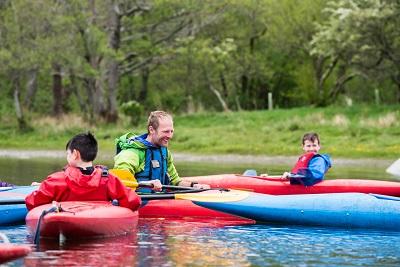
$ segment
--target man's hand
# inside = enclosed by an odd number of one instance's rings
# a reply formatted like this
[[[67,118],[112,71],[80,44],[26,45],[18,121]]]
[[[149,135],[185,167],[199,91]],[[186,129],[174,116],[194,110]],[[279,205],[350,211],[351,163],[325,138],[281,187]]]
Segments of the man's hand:
[[[282,174],[282,178],[285,179],[289,179],[290,177],[290,172],[285,172]]]
[[[193,184],[193,188],[198,189],[210,189],[210,185],[206,184],[202,184],[196,183],[197,184]]]
[[[149,183],[150,183],[154,186],[151,188],[155,191],[161,191],[162,189],[162,184],[161,184],[160,180],[154,179],[156,180],[150,180]]]
[[[181,181],[178,185],[178,186],[189,187],[193,187],[195,189],[210,189],[210,186],[207,184],[200,184],[196,182],[188,181],[182,180],[184,181]]]

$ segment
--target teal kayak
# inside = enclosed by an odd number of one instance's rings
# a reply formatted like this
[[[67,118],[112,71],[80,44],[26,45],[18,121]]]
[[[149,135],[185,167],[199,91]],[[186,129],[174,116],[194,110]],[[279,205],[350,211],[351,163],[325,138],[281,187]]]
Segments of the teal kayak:
[[[13,201],[18,202],[23,202],[26,196],[33,191],[39,187],[35,186],[17,186],[15,187],[4,187],[0,188],[0,225],[8,225],[13,224],[24,223],[26,214],[27,214],[27,209],[25,204],[11,204]]]
[[[203,207],[254,220],[258,222],[269,223],[324,226],[352,228],[369,228],[389,230],[400,230],[400,198],[396,197],[375,194],[351,193],[314,194],[292,195],[269,195],[236,190],[232,190],[229,192],[214,193],[188,194],[180,196],[180,198],[191,199],[194,203]],[[199,198],[198,195],[204,195]]]

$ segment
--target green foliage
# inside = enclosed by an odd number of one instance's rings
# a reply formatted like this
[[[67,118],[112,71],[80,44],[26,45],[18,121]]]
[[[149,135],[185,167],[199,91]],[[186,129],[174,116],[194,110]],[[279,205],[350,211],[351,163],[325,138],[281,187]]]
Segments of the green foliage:
[[[60,66],[62,105],[65,112],[78,113],[94,122],[98,116],[107,119],[107,112],[130,100],[137,100],[146,110],[165,109],[178,113],[188,113],[221,111],[262,110],[268,107],[268,93],[272,93],[275,107],[319,106],[333,104],[346,105],[350,98],[354,103],[375,103],[375,89],[379,89],[381,105],[399,103],[399,44],[399,1],[356,0],[352,1],[340,0],[242,0],[200,1],[184,0],[128,1],[57,1],[50,5],[48,0],[14,0],[4,2],[0,9],[0,114],[9,114],[15,119],[13,92],[19,90],[23,111],[47,115],[53,110],[54,101],[53,92],[55,65]],[[30,94],[28,87],[29,75],[33,70],[37,72],[37,88],[32,99],[32,105],[26,106],[26,99]]]
[[[121,105],[121,111],[130,118],[131,122],[133,126],[138,126],[141,118],[144,112],[144,109],[142,105],[136,101],[132,100],[127,102],[126,102]]]
[[[312,53],[329,56],[338,60],[351,67],[355,73],[376,83],[381,83],[378,81],[387,81],[389,77],[394,77],[398,77],[399,73],[400,44],[399,40],[400,30],[398,26],[400,22],[400,6],[398,1],[378,1],[374,0],[358,1],[342,1],[329,1],[329,7],[325,11],[330,19],[320,23],[318,32],[315,35],[311,44],[313,45]],[[400,80],[394,78],[393,81],[398,87],[400,84]],[[375,90],[373,86],[368,89]]]

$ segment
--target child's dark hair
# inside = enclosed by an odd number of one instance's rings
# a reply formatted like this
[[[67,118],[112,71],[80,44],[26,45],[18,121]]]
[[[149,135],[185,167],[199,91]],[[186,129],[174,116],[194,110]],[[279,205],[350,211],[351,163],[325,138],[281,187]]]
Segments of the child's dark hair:
[[[80,152],[81,157],[83,161],[88,162],[93,161],[96,157],[98,149],[97,141],[96,140],[94,136],[89,132],[85,133],[82,133],[75,136],[71,139],[70,139],[66,145],[66,150],[68,150],[73,151],[74,149]]]
[[[304,145],[306,140],[313,142],[318,141],[318,144],[320,144],[319,134],[318,136],[318,134],[314,132],[312,132],[304,134],[303,138],[302,139],[302,144]]]

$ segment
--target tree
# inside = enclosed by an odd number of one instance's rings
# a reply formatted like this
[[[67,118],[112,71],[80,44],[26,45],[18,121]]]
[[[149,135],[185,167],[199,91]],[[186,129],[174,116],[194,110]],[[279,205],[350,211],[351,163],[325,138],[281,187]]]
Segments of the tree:
[[[183,39],[189,39],[193,40],[202,33],[203,29],[213,23],[222,12],[224,4],[218,3],[214,1],[203,1],[199,2],[190,0],[184,1],[159,0],[154,2],[149,12],[144,13],[140,16],[130,17],[125,18],[123,24],[125,29],[121,44],[121,53],[125,56],[120,65],[121,75],[123,76],[132,75],[139,76],[140,85],[135,87],[140,89],[136,96],[136,100],[145,103],[152,102],[147,98],[155,93],[151,88],[159,87],[166,91],[166,85],[159,85],[151,86],[152,82],[151,78],[154,72],[162,73],[165,65],[174,64],[182,54],[180,50],[182,46],[190,44],[190,42],[182,42]],[[185,98],[191,100],[193,95],[190,82],[186,79]],[[180,72],[183,65],[174,65],[173,69],[167,68],[169,72]],[[176,77],[179,82],[182,78]],[[192,76],[187,78],[192,80]]]
[[[326,11],[329,16],[329,20],[321,24],[318,32],[315,36],[312,42],[314,54],[322,55],[326,55],[333,59],[334,64],[341,62],[341,66],[350,67],[354,70],[353,72],[342,76],[341,83],[343,84],[356,75],[360,75],[368,79],[376,81],[379,79],[383,80],[389,77],[398,88],[397,95],[397,101],[400,103],[400,2],[388,0],[381,1],[377,0],[362,0],[342,1],[331,1]],[[343,87],[338,86],[332,93],[337,95]]]
[[[322,0],[283,0],[281,1],[269,0],[268,21],[269,28],[267,34],[271,44],[274,49],[278,49],[278,55],[284,59],[281,62],[288,74],[292,74],[295,84],[295,90],[292,94],[292,102],[297,98],[303,97],[306,103],[318,105],[327,105],[328,94],[327,92],[335,65],[332,59],[324,55],[311,53],[312,47],[310,44],[316,31],[316,24],[323,21],[325,17],[322,11],[326,5],[326,1]]]
[[[40,40],[44,37],[41,33],[45,24],[38,19],[42,14],[43,1],[36,2],[28,11],[23,9],[24,1],[8,1],[4,2],[0,10],[1,14],[1,19],[0,34],[2,41],[0,45],[0,60],[2,63],[0,67],[0,71],[10,78],[13,89],[14,108],[15,108],[19,129],[23,130],[29,127],[24,114],[24,108],[21,103],[22,87],[23,77],[29,72],[38,68],[44,61],[39,49]],[[33,11],[37,17],[31,16]],[[22,23],[27,21],[31,23]]]

